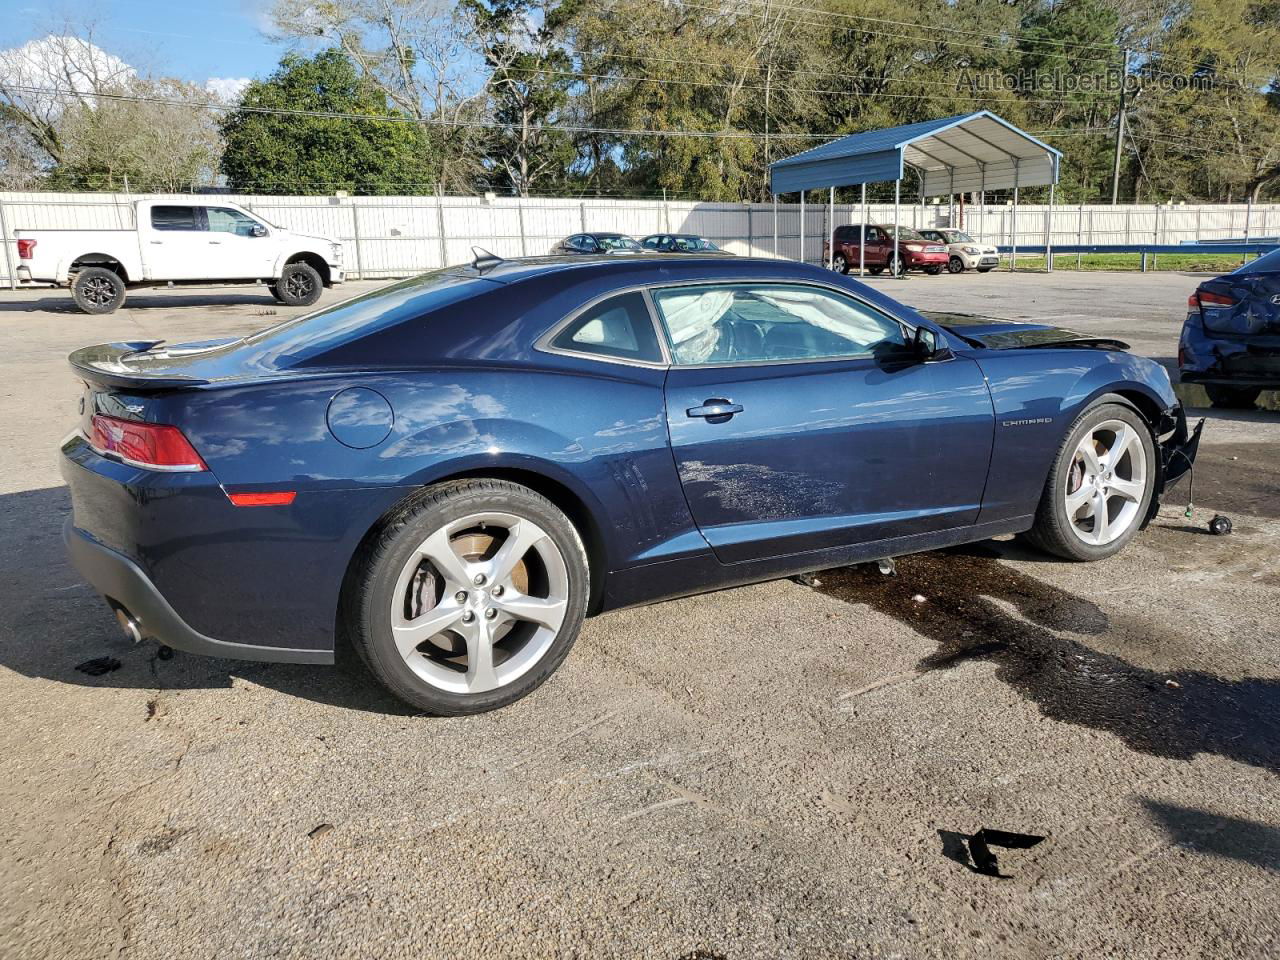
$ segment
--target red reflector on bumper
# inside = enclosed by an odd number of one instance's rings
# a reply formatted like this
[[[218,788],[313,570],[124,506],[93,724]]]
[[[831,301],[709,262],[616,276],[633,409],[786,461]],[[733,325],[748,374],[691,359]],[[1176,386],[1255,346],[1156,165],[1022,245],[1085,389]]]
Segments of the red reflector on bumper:
[[[266,506],[278,506],[291,504],[296,497],[296,491],[287,491],[285,492],[250,493],[227,494],[229,499],[233,505],[241,507]]]

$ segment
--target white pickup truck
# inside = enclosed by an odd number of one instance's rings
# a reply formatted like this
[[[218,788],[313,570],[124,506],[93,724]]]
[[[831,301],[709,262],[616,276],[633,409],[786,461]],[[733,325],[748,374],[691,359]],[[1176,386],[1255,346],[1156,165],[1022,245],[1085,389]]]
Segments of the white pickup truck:
[[[19,282],[42,282],[68,286],[79,309],[92,314],[112,313],[124,302],[128,287],[179,284],[237,283],[266,283],[275,299],[289,305],[312,305],[326,287],[343,281],[342,244],[325,237],[297,234],[273,225],[237,205],[208,198],[193,198],[191,203],[172,200],[135,200],[135,228],[110,230],[79,229],[15,230],[20,264],[16,271]]]

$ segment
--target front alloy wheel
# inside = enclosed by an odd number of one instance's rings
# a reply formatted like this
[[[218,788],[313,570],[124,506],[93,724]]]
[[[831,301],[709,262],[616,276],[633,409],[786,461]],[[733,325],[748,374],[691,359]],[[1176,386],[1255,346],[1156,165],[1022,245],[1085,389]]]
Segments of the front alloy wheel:
[[[1077,418],[1064,438],[1048,476],[1028,539],[1042,549],[1067,559],[1087,561],[1107,558],[1122,549],[1141,527],[1150,510],[1156,475],[1156,448],[1151,429],[1139,413],[1121,398],[1109,395],[1098,400]]]
[[[359,562],[359,573],[344,591],[343,606],[347,635],[375,676],[398,697],[427,712],[454,716],[491,710],[522,698],[547,679],[569,652],[585,615],[589,586],[587,555],[576,529],[560,510],[536,492],[508,481],[480,478],[442,484],[423,491],[387,516],[379,536],[366,547]]]
[[[1147,456],[1133,426],[1119,420],[1107,420],[1090,429],[1077,445],[1063,494],[1065,511],[1071,522],[1071,531],[1087,545],[1103,547],[1125,534],[1139,520],[1138,511],[1147,489]]]

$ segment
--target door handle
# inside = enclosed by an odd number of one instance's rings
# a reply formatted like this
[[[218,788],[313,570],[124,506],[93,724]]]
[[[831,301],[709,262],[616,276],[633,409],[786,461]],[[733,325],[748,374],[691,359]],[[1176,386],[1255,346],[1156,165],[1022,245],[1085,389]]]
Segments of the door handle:
[[[222,241],[216,240],[211,240],[207,242],[211,245],[220,245]]]
[[[150,244],[155,245],[162,245],[164,241],[158,240],[152,240],[151,239]]]
[[[734,415],[743,411],[743,405],[721,398],[712,398],[704,401],[704,405],[688,408],[686,412],[689,418],[704,418],[713,423],[727,422]]]

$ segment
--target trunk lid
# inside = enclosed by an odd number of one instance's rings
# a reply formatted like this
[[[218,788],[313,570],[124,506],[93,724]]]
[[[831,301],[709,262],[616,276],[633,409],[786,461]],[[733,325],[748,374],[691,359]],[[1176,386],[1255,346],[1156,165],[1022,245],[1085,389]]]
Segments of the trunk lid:
[[[1230,298],[1235,302],[1229,305],[1216,304],[1200,299],[1200,313],[1205,329],[1215,334],[1223,334],[1247,338],[1280,336],[1280,271],[1248,272],[1237,272],[1202,282],[1196,293],[1207,292]]]

